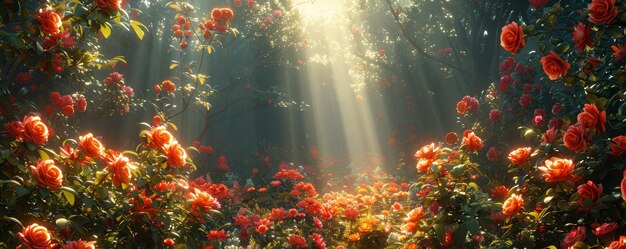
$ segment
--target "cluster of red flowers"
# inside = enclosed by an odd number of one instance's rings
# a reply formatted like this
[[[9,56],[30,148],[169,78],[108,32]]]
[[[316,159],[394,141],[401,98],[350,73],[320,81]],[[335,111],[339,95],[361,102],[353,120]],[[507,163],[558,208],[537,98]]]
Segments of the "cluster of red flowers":
[[[209,145],[205,146],[200,143],[202,142],[195,140],[192,144],[193,147],[197,148],[200,153],[204,153],[210,155],[214,154],[214,150],[212,146]]]
[[[462,100],[457,103],[456,109],[458,114],[463,115],[469,111],[470,111],[474,112],[479,110],[478,109],[479,104],[478,100],[474,98],[469,96],[465,96]]]
[[[304,209],[305,213],[306,213],[312,216],[319,216],[322,214],[323,210],[323,206],[320,202],[315,199],[308,197],[307,197],[297,203],[297,206],[303,209]]]
[[[293,190],[289,193],[293,196],[298,197],[305,193],[310,197],[314,197],[318,195],[315,188],[313,184],[302,182],[298,182],[295,186],[294,184]]]
[[[305,238],[299,235],[294,234],[290,234],[289,237],[288,243],[292,246],[296,248],[307,248],[308,246],[308,245]]]
[[[177,24],[172,25],[172,30],[174,33],[174,37],[176,37],[180,39],[181,40],[179,44],[179,45],[181,49],[185,49],[188,45],[187,41],[182,39],[187,39],[191,36],[192,32],[191,28],[191,24],[183,15],[179,14],[176,15]]]
[[[280,171],[275,174],[273,178],[276,179],[283,180],[299,181],[304,179],[304,176],[297,171],[292,169],[281,169]]]
[[[110,95],[111,97],[105,100],[112,102],[116,110],[123,114],[130,111],[130,103],[133,96],[134,98],[134,91],[132,87],[126,86],[124,80],[123,75],[117,72],[113,72],[108,76],[107,76],[103,82],[105,86],[105,95]]]
[[[167,93],[173,93],[176,89],[176,85],[172,82],[169,80],[164,80],[160,85],[156,85],[155,88],[155,92],[158,94],[164,91]]]
[[[49,116],[53,114],[56,109],[61,110],[64,115],[68,117],[72,117],[75,113],[75,111],[82,112],[86,112],[87,103],[86,99],[82,96],[75,100],[71,95],[65,95],[61,96],[60,92],[52,92],[50,96],[50,100],[55,106],[47,105],[44,109],[44,113]]]
[[[579,152],[584,150],[587,148],[588,140],[595,134],[599,134],[605,131],[606,115],[605,111],[600,112],[596,106],[592,104],[585,104],[582,112],[578,114],[576,124],[571,125],[563,135],[564,146],[569,149],[575,152]]]
[[[204,191],[197,189],[198,188],[193,188],[190,193],[186,194],[188,200],[191,205],[190,213],[195,216],[201,216],[202,214],[212,210],[220,209],[221,207],[219,201],[208,193]]]

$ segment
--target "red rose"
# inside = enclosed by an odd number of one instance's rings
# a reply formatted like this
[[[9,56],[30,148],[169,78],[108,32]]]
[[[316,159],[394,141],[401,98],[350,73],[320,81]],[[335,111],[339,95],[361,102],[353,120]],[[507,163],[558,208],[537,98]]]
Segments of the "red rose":
[[[520,99],[519,102],[520,106],[524,107],[528,107],[531,104],[532,100],[532,95],[528,94],[523,94]]]
[[[76,102],[76,110],[79,112],[85,112],[87,107],[87,102],[85,98],[84,97],[80,97]]]
[[[50,7],[47,7],[43,9],[39,9],[35,15],[35,19],[39,21],[41,25],[41,29],[45,34],[50,35],[54,35],[59,33],[62,25],[62,21],[60,16]]]
[[[539,9],[544,7],[548,4],[549,0],[529,0],[530,6],[535,9]]]
[[[613,138],[612,139],[613,144],[610,145],[610,150],[611,150],[610,154],[615,157],[620,157],[620,156],[625,154],[626,150],[626,136],[621,135]]]
[[[584,23],[580,22],[575,26],[574,25],[573,39],[578,49],[583,50],[588,46],[588,47],[593,48],[593,42],[591,38],[591,34],[592,30],[585,25]]]
[[[595,206],[599,200],[601,196],[603,191],[602,184],[596,185],[591,181],[588,181],[587,183],[579,185],[577,189],[580,198],[578,202],[582,209],[589,209]]]
[[[489,116],[490,121],[494,123],[498,120],[500,119],[501,115],[501,111],[498,110],[498,109],[494,109],[490,111]]]
[[[593,104],[585,104],[582,112],[578,114],[577,118],[578,122],[584,126],[584,128],[596,128],[598,135],[606,130],[605,126],[606,120],[606,112],[604,111],[600,112],[597,107]]]
[[[58,245],[52,242],[52,236],[46,227],[38,225],[37,223],[34,223],[24,228],[18,234],[18,238],[24,247],[31,249],[43,249],[54,248]]]
[[[617,16],[618,12],[617,8],[615,6],[615,0],[592,0],[592,3],[587,6],[590,11],[588,20],[592,23],[597,24],[603,24],[610,23]]]
[[[446,135],[445,139],[446,143],[450,145],[454,145],[458,143],[458,135],[454,132],[448,132]]]
[[[73,106],[69,105],[62,107],[62,110],[65,116],[70,117],[72,117],[74,115],[75,111]]]
[[[555,80],[561,76],[566,75],[569,68],[570,68],[570,64],[557,55],[554,51],[550,51],[550,54],[545,56],[540,59],[540,62],[546,75],[552,80]]]
[[[563,138],[564,146],[569,149],[575,152],[579,152],[585,149],[587,145],[584,135],[585,134],[584,130],[582,126],[578,124],[574,124],[576,125],[571,125],[565,133],[564,132]]]
[[[96,241],[91,241],[87,242],[85,241],[79,240],[77,241],[70,241],[62,248],[69,249],[93,249],[97,248],[95,246]]]
[[[24,128],[24,141],[31,141],[37,145],[41,145],[47,142],[49,137],[48,128],[42,121],[41,123],[41,118],[37,116],[25,116],[23,120]]]
[[[509,189],[502,185],[500,185],[491,190],[492,196],[495,197],[505,197],[508,195]]]
[[[219,8],[213,8],[211,12],[211,16],[214,21],[218,22],[223,20],[222,13],[221,9]]]
[[[610,222],[612,223],[605,223],[601,225],[592,225],[593,228],[592,233],[597,237],[604,237],[609,236],[615,232],[619,227],[618,223],[614,222]]]
[[[9,138],[13,138],[17,140],[22,141],[23,139],[24,129],[24,125],[21,121],[15,120],[14,121],[10,121],[4,124],[5,131],[4,136]]]
[[[482,139],[479,137],[473,132],[469,132],[463,139],[463,142],[466,148],[471,151],[477,151],[483,148],[484,145]]]
[[[121,7],[121,0],[95,0],[96,5],[97,5],[100,10],[106,12],[110,10],[112,11],[116,11],[120,9]]]
[[[515,55],[521,47],[522,49],[525,45],[524,37],[524,33],[522,27],[515,22],[505,25],[502,29],[500,40],[501,40],[501,45],[505,50],[509,51]]]
[[[490,147],[486,155],[489,161],[497,161],[499,157],[500,153],[495,147]]]
[[[579,241],[584,241],[586,238],[586,231],[584,226],[578,226],[566,234],[564,239],[562,243],[561,242],[562,248],[569,248],[569,247],[574,245]]]
[[[176,87],[174,83],[168,80],[166,80],[162,82],[161,87],[162,90],[169,93],[173,93],[176,89]]]
[[[458,114],[463,115],[469,110],[469,108],[468,103],[462,100],[457,103],[456,108]]]

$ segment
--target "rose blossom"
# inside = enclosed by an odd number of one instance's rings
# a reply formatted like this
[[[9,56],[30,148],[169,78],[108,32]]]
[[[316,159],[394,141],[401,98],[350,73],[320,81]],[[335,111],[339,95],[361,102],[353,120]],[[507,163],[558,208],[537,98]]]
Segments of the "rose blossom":
[[[521,194],[519,195],[513,194],[503,203],[502,208],[502,212],[505,216],[510,217],[516,214],[523,208],[524,202],[524,201]]]
[[[37,145],[41,145],[47,142],[49,137],[48,128],[41,120],[41,118],[37,116],[25,116],[23,120],[24,128],[24,141],[31,141]]]
[[[615,5],[615,0],[592,0],[592,2],[587,6],[590,11],[588,20],[592,23],[597,24],[604,24],[612,22],[617,15],[618,11]]]
[[[576,242],[583,241],[586,239],[586,231],[584,226],[578,226],[566,234],[564,239],[561,245],[564,248],[568,248],[576,244]]]
[[[551,158],[545,161],[543,166],[538,167],[538,170],[542,172],[547,182],[559,182],[568,180],[573,177],[571,173],[574,169],[575,165],[573,164],[572,160],[555,157],[551,157]]]
[[[500,40],[501,42],[501,46],[506,50],[514,54],[516,54],[521,47],[522,49],[525,45],[523,28],[516,23],[517,22],[513,22],[504,26],[502,29]]]
[[[38,225],[37,223],[35,223],[23,228],[17,235],[19,240],[25,248],[39,249],[54,248],[58,245],[52,242],[52,236],[46,227]]]
[[[52,7],[47,7],[39,10],[35,15],[35,19],[39,21],[41,25],[41,29],[45,34],[50,35],[54,35],[60,32],[60,29],[62,25],[62,20],[60,16],[56,13]]]
[[[587,47],[593,48],[593,42],[591,38],[591,32],[593,31],[584,24],[585,23],[579,22],[574,28],[573,36],[573,40],[576,45],[577,49],[583,50]]]
[[[101,158],[104,153],[105,148],[104,147],[98,139],[94,138],[92,133],[89,133],[83,136],[79,136],[79,146],[84,154],[89,157],[96,158]]]
[[[570,68],[570,64],[557,55],[554,51],[550,51],[550,54],[545,56],[540,59],[540,62],[546,74],[551,80],[555,80],[561,76],[566,75],[569,68]]]
[[[63,179],[63,175],[60,169],[55,165],[53,160],[45,160],[39,159],[36,166],[30,166],[31,171],[35,176],[37,181],[37,185],[41,187],[46,188],[53,190],[59,189],[62,185]]]
[[[585,149],[587,145],[585,138],[585,134],[584,130],[582,126],[578,124],[574,124],[576,125],[571,125],[565,133],[564,132],[563,138],[564,146],[569,149],[575,152],[579,152]]]

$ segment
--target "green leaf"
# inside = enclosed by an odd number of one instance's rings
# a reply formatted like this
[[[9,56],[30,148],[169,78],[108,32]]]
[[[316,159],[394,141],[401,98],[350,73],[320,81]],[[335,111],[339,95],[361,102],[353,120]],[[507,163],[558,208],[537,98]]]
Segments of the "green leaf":
[[[179,66],[179,64],[177,63],[172,63],[169,67],[170,71],[171,70]]]
[[[39,149],[38,151],[41,159],[46,160],[50,159],[49,155],[43,150]]]
[[[109,37],[111,33],[111,29],[110,24],[106,23],[102,23],[101,25],[100,23],[100,31],[105,39]]]
[[[213,49],[212,46],[209,45],[205,48],[207,48],[207,51],[209,55],[212,54]]]
[[[143,24],[140,22],[134,20],[130,20],[130,25],[133,29],[135,33],[138,37],[141,41],[142,40],[144,36],[144,32],[142,29],[142,28],[147,30],[147,27]]]
[[[70,205],[74,205],[75,201],[75,197],[74,196],[71,192],[64,190],[62,190],[62,192],[64,196]]]

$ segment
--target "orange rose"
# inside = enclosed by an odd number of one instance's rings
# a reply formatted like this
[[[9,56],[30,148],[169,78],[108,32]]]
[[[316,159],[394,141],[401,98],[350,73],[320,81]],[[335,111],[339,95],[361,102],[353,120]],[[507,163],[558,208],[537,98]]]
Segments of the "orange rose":
[[[539,170],[543,172],[544,177],[545,177],[547,182],[559,182],[568,180],[573,178],[571,174],[575,167],[572,160],[553,157],[544,162],[544,166],[537,167]]]
[[[222,17],[224,21],[230,22],[234,16],[234,12],[231,9],[227,8],[222,8],[221,11],[221,17]]]
[[[93,134],[89,133],[87,134],[79,137],[79,146],[82,151],[86,156],[94,158],[101,158],[104,154],[105,147],[102,145],[100,141],[93,137]]]
[[[626,236],[620,236],[619,239],[610,243],[609,247],[606,248],[608,249],[622,249],[626,248]]]
[[[479,137],[473,132],[469,132],[464,136],[463,141],[464,144],[467,149],[471,151],[477,151],[483,148],[484,146],[482,139]]]
[[[216,199],[206,192],[202,191],[198,189],[194,188],[192,192],[188,194],[188,200],[192,207],[192,214],[197,215],[201,214],[197,211],[208,211],[220,208],[220,204],[217,199]]]
[[[36,166],[31,166],[30,168],[32,173],[36,176],[37,180],[37,185],[41,187],[47,188],[51,190],[59,189],[62,185],[63,179],[63,175],[61,171],[58,167],[54,165],[54,160],[45,160],[39,159]]]
[[[421,218],[425,215],[425,211],[423,207],[419,206],[410,211],[407,215],[404,220],[407,223],[402,226],[402,230],[405,232],[411,233],[415,233],[419,227],[419,222]]]
[[[48,127],[42,122],[40,117],[36,116],[25,116],[23,120],[24,128],[24,140],[33,142],[37,145],[41,145],[47,142],[49,136]]]
[[[564,146],[569,149],[575,152],[579,152],[585,149],[587,145],[585,138],[585,133],[584,129],[581,125],[577,124],[570,126],[563,136]]]
[[[593,104],[585,104],[582,112],[578,114],[577,118],[578,122],[584,126],[584,128],[596,128],[598,135],[606,130],[605,126],[606,120],[606,112],[604,111],[600,112],[597,107]]]
[[[126,157],[120,153],[115,152],[107,156],[107,164],[112,173],[112,181],[115,186],[119,186],[122,184],[128,185],[132,176],[131,171],[132,167],[130,164],[129,158]]]
[[[162,90],[167,92],[169,93],[173,93],[176,89],[176,87],[174,83],[168,80],[166,80],[162,82],[161,85]]]
[[[211,12],[211,16],[213,20],[218,22],[223,20],[222,14],[223,16],[222,10],[219,8],[213,8]]]
[[[96,5],[97,5],[100,10],[106,12],[110,10],[112,11],[116,11],[120,9],[121,7],[121,0],[95,0]]]
[[[418,172],[423,172],[427,170],[433,162],[437,160],[437,156],[438,156],[441,150],[440,147],[436,147],[434,143],[429,144],[422,147],[415,153],[415,157],[419,160],[417,166]]]
[[[504,26],[502,29],[500,40],[501,40],[501,46],[506,50],[514,54],[516,54],[521,47],[522,49],[525,45],[524,37],[524,33],[522,27],[515,22],[513,22]]]
[[[463,100],[462,100],[458,102],[457,101],[456,109],[457,113],[461,115],[464,115],[469,109],[468,103]]]
[[[165,154],[167,158],[167,161],[170,166],[174,166],[181,167],[185,165],[187,156],[185,149],[180,146],[177,141],[173,141],[169,143],[164,145],[163,148]]]
[[[508,159],[510,160],[513,165],[519,165],[527,162],[529,159],[532,153],[532,149],[529,147],[525,147],[523,148],[519,148],[513,151],[508,155]]]
[[[18,238],[24,247],[31,249],[45,249],[54,248],[58,245],[52,242],[52,237],[47,228],[43,226],[38,225],[37,223],[34,223],[29,226],[23,228],[21,232],[18,233]]]
[[[41,25],[42,32],[48,35],[54,35],[59,33],[62,25],[62,21],[60,16],[56,13],[52,7],[47,7],[39,10],[35,15],[35,19],[39,21]]]
[[[158,149],[162,148],[163,146],[164,145],[169,143],[173,141],[174,140],[172,134],[167,131],[165,126],[156,126],[158,127],[153,127],[146,135],[148,142],[147,146],[151,148]]]
[[[512,194],[503,204],[502,208],[502,212],[505,216],[510,217],[516,214],[523,208],[524,202],[524,201],[521,194],[519,196],[515,194]]]
[[[68,249],[93,249],[97,248],[95,246],[96,241],[92,241],[88,242],[80,240],[76,241],[71,241],[66,244],[63,248]]]
[[[540,59],[540,62],[546,75],[552,80],[555,80],[561,76],[566,75],[569,68],[570,68],[570,64],[557,55],[554,51],[550,51],[550,54],[545,56]]]
[[[592,23],[597,24],[601,24],[608,23],[612,22],[615,17],[617,16],[618,12],[617,8],[615,6],[615,0],[592,0],[592,3],[587,6],[590,11],[588,20]]]

